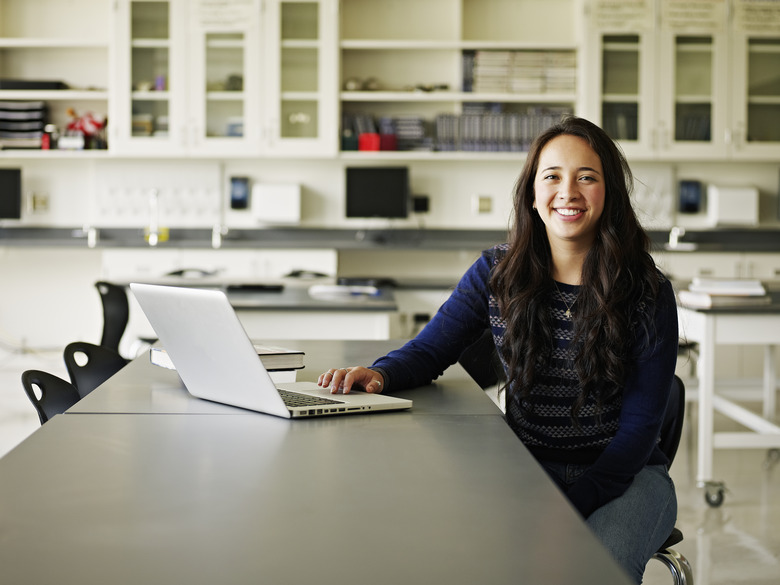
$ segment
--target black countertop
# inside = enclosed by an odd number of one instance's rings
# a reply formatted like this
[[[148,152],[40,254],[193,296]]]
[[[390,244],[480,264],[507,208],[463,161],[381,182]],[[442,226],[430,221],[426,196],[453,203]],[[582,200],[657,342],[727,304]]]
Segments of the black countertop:
[[[265,248],[276,249],[329,248],[342,250],[361,249],[392,250],[480,250],[507,240],[506,230],[421,229],[335,229],[313,228],[270,228],[266,229],[235,229],[222,236],[221,249]],[[684,245],[676,249],[665,246],[669,239],[669,231],[649,231],[655,250],[677,253],[702,252],[780,252],[780,228],[748,229],[687,230],[680,242]],[[80,228],[7,227],[0,227],[0,246],[45,246],[87,247],[87,234]],[[144,239],[143,229],[127,228],[106,228],[97,230],[96,248],[150,248]],[[168,241],[158,244],[157,248],[212,248],[212,229],[171,229]]]

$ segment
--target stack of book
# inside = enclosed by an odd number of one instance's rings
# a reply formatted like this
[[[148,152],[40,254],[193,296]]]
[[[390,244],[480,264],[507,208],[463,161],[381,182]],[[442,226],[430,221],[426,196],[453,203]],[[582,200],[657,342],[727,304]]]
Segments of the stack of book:
[[[513,55],[511,71],[508,80],[508,91],[511,93],[543,93],[545,90],[545,83],[547,63],[547,57],[545,52],[537,51],[525,51],[521,52],[515,52]]]
[[[473,65],[473,80],[472,91],[478,93],[506,93],[509,91],[508,82],[512,68],[512,53],[509,51],[477,51],[474,56]]]
[[[771,303],[771,296],[767,294],[766,290],[761,281],[748,279],[728,279],[694,278],[688,289],[679,291],[678,296],[681,306],[693,308],[703,308],[759,306]]]
[[[463,51],[463,92],[528,94],[539,93],[570,93],[576,90],[576,54],[572,51],[544,51],[518,50],[504,51],[490,50],[470,51]]]
[[[537,135],[556,122],[565,114],[573,112],[569,107],[550,107],[528,108],[525,113],[503,112],[500,104],[486,103],[467,103],[462,114],[440,114],[435,121],[436,142],[437,150],[444,150],[516,152],[527,151],[532,141]]]
[[[571,51],[549,51],[547,55],[545,75],[545,92],[550,93],[570,93],[576,90],[577,65],[576,60],[576,54]]]
[[[0,148],[21,149],[28,148],[41,149],[43,131],[47,121],[47,110],[46,103],[41,101],[0,101]]]
[[[304,352],[287,348],[255,344],[255,350],[274,383],[295,382],[297,370],[304,368]],[[150,360],[152,364],[168,369],[175,370],[175,365],[164,348],[160,347],[152,347],[150,351]]]

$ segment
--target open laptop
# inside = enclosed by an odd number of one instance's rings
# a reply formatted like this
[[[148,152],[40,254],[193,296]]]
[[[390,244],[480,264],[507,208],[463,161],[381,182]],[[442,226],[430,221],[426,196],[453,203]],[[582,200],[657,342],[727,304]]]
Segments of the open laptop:
[[[226,295],[220,290],[191,288],[131,283],[130,288],[171,359],[187,390],[195,397],[287,418],[360,413],[411,408],[413,401],[389,396],[361,392],[346,394],[334,394],[312,382],[297,382],[274,384],[262,363]]]

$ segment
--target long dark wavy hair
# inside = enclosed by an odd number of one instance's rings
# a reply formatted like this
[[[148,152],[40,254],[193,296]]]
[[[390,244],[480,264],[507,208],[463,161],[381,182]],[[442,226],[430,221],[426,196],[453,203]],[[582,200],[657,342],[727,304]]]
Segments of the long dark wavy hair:
[[[564,134],[583,138],[600,158],[605,182],[605,200],[594,243],[584,261],[574,320],[575,367],[579,380],[581,391],[572,408],[573,419],[589,397],[594,397],[599,407],[620,393],[629,372],[637,325],[647,331],[648,323],[641,313],[644,307],[654,306],[661,280],[649,252],[650,240],[638,221],[630,201],[633,184],[633,175],[620,149],[602,129],[587,120],[573,116],[567,117],[538,136],[530,148],[526,162],[515,186],[513,223],[507,253],[494,270],[490,284],[507,324],[502,356],[508,368],[507,398],[519,405],[530,398],[537,368],[549,361],[554,346],[549,304],[556,286],[552,278],[552,256],[545,226],[534,207],[534,183],[541,151],[553,139]]]

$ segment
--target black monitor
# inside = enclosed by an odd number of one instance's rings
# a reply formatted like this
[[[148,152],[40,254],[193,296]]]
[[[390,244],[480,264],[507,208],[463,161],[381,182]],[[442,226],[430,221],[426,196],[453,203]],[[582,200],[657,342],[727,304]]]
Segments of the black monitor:
[[[365,218],[369,217],[386,218],[408,218],[410,201],[409,174],[408,167],[347,167],[346,172],[346,218]]]
[[[0,219],[21,219],[21,169],[0,169]]]

